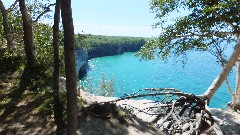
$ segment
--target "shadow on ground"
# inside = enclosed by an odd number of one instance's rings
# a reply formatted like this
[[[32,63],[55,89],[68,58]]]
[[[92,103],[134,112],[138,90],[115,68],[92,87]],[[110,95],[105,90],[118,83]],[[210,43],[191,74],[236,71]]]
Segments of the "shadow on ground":
[[[220,119],[224,121],[224,124],[221,126],[220,127],[222,130],[224,134],[229,135],[240,135],[240,128],[239,128],[240,126],[239,113],[235,112],[229,112],[225,110],[215,109],[211,109],[211,113],[212,112],[214,116],[216,116]]]
[[[79,124],[78,129],[80,133],[80,134],[87,135],[129,135],[127,134],[133,135],[137,134],[146,135],[164,134],[154,127],[138,118],[134,116],[122,117],[121,114],[122,111],[114,105],[110,104],[102,105],[99,107],[93,104],[88,107],[87,112],[83,111],[83,112],[78,118]]]
[[[37,110],[42,106],[44,102],[48,101],[51,93],[46,91],[49,89],[48,78],[44,74],[43,70],[40,65],[36,67],[26,67],[22,72],[18,72],[14,77],[10,78],[10,81],[17,81],[18,79],[18,83],[12,86],[8,86],[8,88],[4,88],[0,97],[0,135],[11,134],[17,135],[28,134],[51,134],[54,130],[53,125],[46,125],[47,121],[48,115],[44,116],[43,117],[44,113],[39,114]],[[8,72],[0,75],[2,82],[6,80],[2,80],[7,76],[11,76],[16,71],[14,70]]]

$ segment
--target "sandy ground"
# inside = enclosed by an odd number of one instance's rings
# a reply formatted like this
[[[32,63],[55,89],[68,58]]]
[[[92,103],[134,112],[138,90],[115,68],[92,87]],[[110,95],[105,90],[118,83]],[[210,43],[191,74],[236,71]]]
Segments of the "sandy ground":
[[[78,129],[77,133],[80,135],[163,135],[165,134],[158,129],[154,125],[150,123],[155,117],[142,113],[137,110],[132,110],[135,115],[127,119],[127,123],[123,123],[118,119],[113,117],[105,118],[100,118],[93,115],[84,115],[80,114],[78,118]],[[54,124],[47,125],[47,120],[40,117],[33,113],[28,113],[34,110],[36,103],[41,103],[42,98],[33,98],[36,100],[29,99],[30,104],[26,106],[25,103],[19,102],[14,109],[9,108],[13,115],[12,119],[8,119],[1,121],[0,130],[0,135],[53,135],[56,128]],[[240,135],[240,113],[228,111],[215,108],[211,108],[212,113],[220,119],[224,121],[222,126],[220,127],[225,135]],[[114,97],[109,97],[97,96],[81,91],[81,98],[85,101],[85,106],[89,106],[90,104],[110,101],[118,99]],[[147,107],[152,104],[150,100],[123,100],[116,103],[119,106],[124,107],[122,108],[131,106],[136,108],[143,109]],[[15,114],[17,108],[22,113]],[[205,133],[205,135],[213,135],[215,134]]]
[[[157,134],[164,134],[156,129],[154,126],[155,125],[147,124],[152,121],[155,117],[147,115],[147,114],[139,112],[137,110],[133,110],[136,115],[136,120],[133,120],[129,127],[123,127],[118,125],[114,125],[116,126],[116,132],[112,133],[115,134],[128,134],[132,135],[139,134],[147,135],[152,134],[150,135]],[[236,112],[229,111],[223,110],[216,108],[210,108],[210,109],[213,114],[213,115],[222,120],[223,120],[223,125],[220,126],[224,134],[229,135],[240,135],[240,114]],[[125,107],[132,106],[141,109],[143,109],[151,105],[151,101],[149,100],[133,100],[129,99],[131,100],[123,100],[116,103],[119,106]],[[91,104],[97,102],[103,102],[115,100],[118,98],[112,97],[94,96],[94,95],[81,91],[81,98],[85,100],[87,104]],[[91,134],[96,134],[96,135],[100,132],[96,130],[91,130]],[[87,123],[87,124],[89,128],[96,125],[89,123]],[[109,125],[104,125],[107,127],[105,128],[110,128]],[[79,134],[83,134],[80,129]],[[213,133],[204,133],[207,135]],[[102,134],[106,134],[104,130]]]
[[[240,114],[236,112],[223,110],[221,109],[216,108],[212,108],[210,109],[214,116],[218,117],[220,119],[224,121],[222,122],[224,122],[222,126],[219,127],[222,129],[222,130],[224,134],[229,135],[240,135]]]
[[[141,114],[138,114],[137,117],[133,117],[128,120],[127,121],[128,124],[122,124],[122,123],[115,119],[105,119],[88,116],[84,116],[79,119],[79,129],[78,134],[85,135],[136,135],[153,135],[164,134],[164,133],[158,130],[155,126],[150,124],[146,122],[147,118],[147,117]],[[81,91],[81,97],[86,103],[88,105],[95,103],[111,101],[115,100],[118,98],[111,97],[95,96],[91,94]],[[125,101],[117,102],[117,105],[121,106],[125,105],[126,107],[130,102],[131,104],[132,105],[139,105],[138,101],[132,100],[127,100]],[[142,101],[139,102],[146,102],[147,101],[142,100]]]

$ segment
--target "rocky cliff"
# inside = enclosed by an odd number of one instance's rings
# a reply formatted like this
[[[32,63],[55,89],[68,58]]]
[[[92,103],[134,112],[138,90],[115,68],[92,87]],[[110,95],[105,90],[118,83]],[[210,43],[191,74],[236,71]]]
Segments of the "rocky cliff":
[[[116,55],[121,54],[125,52],[135,52],[137,51],[144,45],[145,41],[143,40],[139,41],[141,42],[137,42],[129,44],[108,44],[93,46],[92,46],[90,50],[89,48],[87,52],[82,49],[78,47],[76,47],[76,71],[79,79],[81,79],[86,73],[87,68],[88,64],[87,63],[89,59],[99,57]]]
[[[123,54],[121,53],[128,52],[135,52],[139,50],[143,45],[144,44],[142,41],[141,43],[130,45],[126,44],[122,45],[109,45],[94,47],[88,50],[88,59],[94,58],[97,57],[109,56]]]
[[[75,51],[76,53],[75,52],[76,62],[76,73],[79,79],[80,79],[86,74],[86,70],[88,59],[88,55],[86,51],[80,48],[76,47]]]

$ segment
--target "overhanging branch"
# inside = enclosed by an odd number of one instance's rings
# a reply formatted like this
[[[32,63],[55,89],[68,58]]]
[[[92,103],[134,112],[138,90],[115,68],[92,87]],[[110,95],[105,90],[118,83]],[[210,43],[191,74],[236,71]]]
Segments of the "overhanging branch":
[[[229,21],[230,20],[222,16],[215,11],[211,12],[218,17],[231,27],[233,30],[234,35],[237,37],[239,36],[239,31],[237,30],[237,26],[235,26],[234,27],[233,22]]]
[[[190,33],[185,35],[176,35],[175,38],[181,38],[196,37],[207,38],[215,36],[215,37],[219,37],[229,35],[233,35],[236,33],[232,32],[219,32],[217,33],[203,34],[194,33]]]
[[[38,21],[43,15],[51,11],[50,7],[53,6],[57,5],[54,3],[55,4],[50,4],[46,7],[44,7],[45,10],[40,14],[36,17],[36,19],[32,21],[34,23]]]

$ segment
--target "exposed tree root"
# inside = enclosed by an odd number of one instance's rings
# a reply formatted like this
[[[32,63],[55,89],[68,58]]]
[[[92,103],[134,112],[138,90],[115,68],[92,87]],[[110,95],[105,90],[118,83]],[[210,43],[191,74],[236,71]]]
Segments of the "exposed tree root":
[[[234,102],[232,101],[227,104],[229,110],[230,110],[240,113],[240,105],[239,100],[237,103],[236,101]]]
[[[176,89],[172,88],[152,88],[140,90],[132,94],[127,95],[114,101],[117,102],[123,100],[137,98],[146,97],[152,100],[153,104],[149,105],[147,108],[141,109],[134,107],[129,105],[128,108],[136,110],[139,112],[144,113],[153,117],[154,117],[153,123],[167,134],[189,134],[198,135],[205,132],[211,128],[215,133],[219,135],[223,134],[219,127],[223,122],[219,119],[213,116],[208,108],[206,100],[200,97],[196,96],[192,94],[184,93]]]

